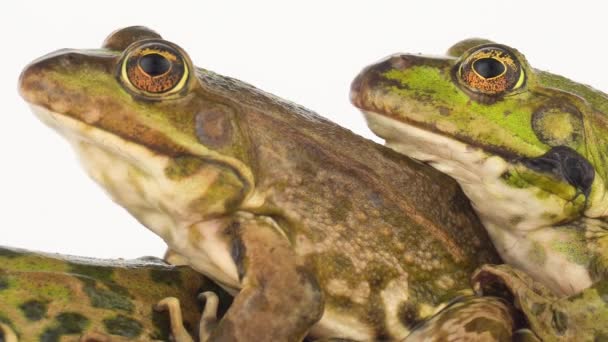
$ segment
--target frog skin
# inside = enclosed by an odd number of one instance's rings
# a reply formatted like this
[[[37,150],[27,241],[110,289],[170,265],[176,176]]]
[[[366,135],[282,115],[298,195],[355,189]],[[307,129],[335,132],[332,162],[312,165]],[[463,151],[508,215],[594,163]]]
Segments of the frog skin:
[[[40,253],[0,246],[0,341],[7,342],[28,341],[86,341],[91,342],[120,341],[164,341],[186,335],[198,335],[197,329],[201,315],[196,298],[201,291],[212,291],[219,294],[220,314],[224,313],[232,298],[211,281],[188,267],[171,266],[160,259],[150,257],[131,260],[109,260]],[[164,298],[181,303],[181,315],[163,313],[156,304]]]
[[[393,149],[431,165],[456,179],[473,204],[502,258],[507,263],[526,272],[559,295],[572,295],[607,277],[608,265],[608,223],[606,219],[608,200],[606,189],[608,148],[608,98],[604,93],[557,75],[531,68],[523,55],[513,48],[481,39],[468,39],[453,46],[444,58],[410,54],[396,54],[364,69],[352,83],[351,102],[363,111],[371,129]]]
[[[483,265],[472,277],[477,294],[499,296],[501,291],[506,291],[508,300],[514,300],[516,305],[523,313],[531,328],[516,332],[518,336],[526,336],[531,340],[554,341],[608,341],[608,282],[604,281],[598,282],[578,294],[564,297],[560,297],[542,284],[535,281],[527,274],[507,265]]]
[[[111,34],[100,50],[60,50],[38,59],[25,68],[19,82],[20,93],[43,121],[71,141],[89,175],[135,218],[166,241],[172,259],[187,264],[235,294],[235,300],[225,316],[218,322],[207,321],[203,341],[298,341],[308,334],[313,338],[339,338],[368,341],[402,339],[423,320],[439,312],[444,305],[470,292],[469,277],[478,265],[501,262],[482,226],[456,182],[437,171],[360,137],[299,106],[280,99],[242,82],[193,66],[185,51],[144,27],[130,27]],[[500,310],[501,329],[509,330],[513,322]]]

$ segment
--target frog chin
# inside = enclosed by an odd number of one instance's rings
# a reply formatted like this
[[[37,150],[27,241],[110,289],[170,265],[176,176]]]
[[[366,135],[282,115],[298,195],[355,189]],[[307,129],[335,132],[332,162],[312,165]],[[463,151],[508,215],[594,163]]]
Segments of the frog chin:
[[[555,253],[549,255],[548,263],[555,264],[556,271],[549,271],[545,267],[540,273],[537,266],[530,261],[529,255],[538,251],[538,242],[533,239],[537,232],[545,231],[551,234],[551,227],[563,217],[563,201],[555,196],[540,198],[536,195],[534,187],[521,189],[510,186],[500,177],[512,167],[504,158],[457,140],[411,125],[406,124],[383,115],[368,111],[364,113],[370,129],[379,136],[385,139],[387,146],[401,153],[426,163],[454,178],[460,185],[472,204],[492,239],[497,250],[506,262],[535,274],[536,278],[546,284],[559,293],[569,293],[589,286],[590,280],[588,273],[584,267],[565,260],[564,256]],[[577,284],[564,284],[561,279],[580,279]]]
[[[165,170],[171,161],[170,157],[161,155],[142,146],[62,114],[56,113],[40,106],[32,105],[32,110],[45,123],[57,131],[69,141],[79,156],[82,164],[89,175],[119,204],[132,214],[138,221],[158,235],[176,252],[184,257],[192,267],[216,280],[229,288],[236,288],[238,279],[236,267],[230,256],[230,248],[221,237],[221,226],[226,223],[216,214],[214,218],[210,218],[198,210],[189,210],[207,194],[208,190],[218,178],[221,171],[216,168],[203,168],[193,179],[176,181],[167,177]],[[193,233],[201,239],[194,244],[191,238]]]

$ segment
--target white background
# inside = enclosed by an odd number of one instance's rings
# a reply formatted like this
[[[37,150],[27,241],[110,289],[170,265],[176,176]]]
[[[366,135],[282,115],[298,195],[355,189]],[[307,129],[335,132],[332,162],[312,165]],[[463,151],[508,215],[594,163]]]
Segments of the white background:
[[[484,37],[519,48],[534,67],[555,72],[608,91],[607,11],[602,1],[578,1],[562,4],[558,1],[358,1],[287,1],[259,2],[201,1],[193,2],[165,1],[54,1],[4,1],[0,10],[2,49],[0,56],[0,96],[2,108],[0,115],[0,244],[53,252],[102,257],[137,257],[143,255],[162,255],[164,246],[161,240],[141,226],[122,209],[111,202],[102,191],[81,170],[67,143],[35,118],[16,92],[16,83],[20,71],[30,60],[60,48],[97,48],[111,31],[124,26],[146,25],[183,47],[198,66],[238,78],[277,95],[301,104],[366,137],[371,137],[360,114],[349,104],[348,95],[349,83],[362,67],[394,52],[419,52],[440,55],[453,43],[468,37]]]

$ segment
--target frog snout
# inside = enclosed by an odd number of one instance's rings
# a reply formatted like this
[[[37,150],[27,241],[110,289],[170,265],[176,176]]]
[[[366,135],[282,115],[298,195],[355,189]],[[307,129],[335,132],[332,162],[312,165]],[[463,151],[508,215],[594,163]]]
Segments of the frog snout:
[[[48,94],[56,91],[57,87],[51,76],[54,71],[61,71],[61,69],[69,69],[75,58],[71,49],[61,49],[39,58],[29,63],[20,74],[18,85],[18,89],[21,96],[28,102],[39,104],[43,104],[44,94]]]
[[[386,82],[386,80],[383,74],[391,70],[402,70],[416,64],[416,59],[420,59],[418,56],[406,54],[396,54],[384,58],[378,62],[363,69],[353,81],[351,84],[350,97],[351,102],[357,107],[361,109],[365,109],[367,100],[367,96]]]
[[[54,104],[60,103],[68,97],[64,84],[58,79],[58,75],[68,75],[80,69],[85,68],[92,71],[96,69],[99,71],[112,73],[114,71],[116,58],[109,58],[105,55],[93,55],[78,50],[68,49],[60,49],[37,59],[28,64],[21,73],[18,83],[18,90],[20,94],[27,102],[44,106],[49,108]]]

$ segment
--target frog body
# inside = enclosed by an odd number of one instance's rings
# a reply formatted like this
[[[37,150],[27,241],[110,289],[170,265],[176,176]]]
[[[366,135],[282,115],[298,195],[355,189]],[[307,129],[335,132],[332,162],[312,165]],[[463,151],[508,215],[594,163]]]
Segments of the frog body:
[[[41,119],[66,137],[73,144],[90,176],[137,219],[167,242],[173,256],[209,277],[236,296],[232,306],[218,324],[210,323],[204,339],[249,341],[253,340],[298,341],[305,336],[359,340],[398,340],[407,336],[419,323],[439,312],[449,301],[469,293],[469,276],[480,264],[501,262],[459,185],[437,171],[351,133],[304,108],[272,96],[242,82],[193,66],[184,51],[146,28],[134,27],[114,32],[99,50],[61,50],[30,63],[20,78],[20,92]],[[508,330],[513,322],[505,319]]]
[[[559,295],[573,295],[607,276],[608,234],[606,228],[606,217],[608,202],[606,187],[606,160],[608,156],[606,126],[608,97],[602,92],[559,76],[532,68],[521,53],[510,47],[481,39],[468,39],[457,44],[443,57],[408,54],[396,54],[364,69],[352,84],[351,101],[364,112],[370,128],[393,149],[429,164],[457,180],[471,201],[504,261],[526,272]]]
[[[230,302],[230,296],[205,277],[185,266],[176,267],[167,264],[160,259],[151,257],[132,260],[107,260],[39,253],[14,248],[0,247],[0,322],[3,326],[0,330],[0,340],[9,342],[26,341],[168,341],[172,334],[169,315],[156,309],[157,302],[167,297],[175,298],[181,302],[182,318],[179,323],[195,336],[201,314],[197,296],[201,291],[215,291],[221,296],[222,314]]]

